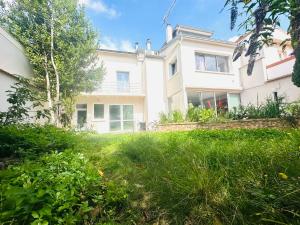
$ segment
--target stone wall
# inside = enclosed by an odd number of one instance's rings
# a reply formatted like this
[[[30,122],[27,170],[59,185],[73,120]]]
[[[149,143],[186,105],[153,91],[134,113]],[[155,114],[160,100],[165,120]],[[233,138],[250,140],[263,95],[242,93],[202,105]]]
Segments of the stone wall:
[[[293,126],[286,121],[281,119],[252,119],[250,120],[242,120],[228,121],[220,122],[200,123],[194,122],[192,123],[188,122],[184,123],[180,123],[162,124],[158,125],[157,128],[158,131],[184,131],[198,129],[207,129],[211,130],[218,129],[222,130],[231,129],[245,129],[268,128],[277,128],[279,129],[290,128]],[[300,127],[300,121],[298,118],[297,122],[296,127]]]

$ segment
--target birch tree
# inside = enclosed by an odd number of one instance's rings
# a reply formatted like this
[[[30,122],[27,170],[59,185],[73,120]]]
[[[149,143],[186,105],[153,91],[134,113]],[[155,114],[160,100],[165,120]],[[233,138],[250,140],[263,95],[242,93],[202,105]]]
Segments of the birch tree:
[[[98,64],[97,58],[98,40],[98,35],[86,17],[84,9],[80,6],[76,0],[16,0],[8,7],[2,3],[1,18],[0,17],[1,26],[14,36],[23,46],[33,69],[35,86],[41,91],[39,93],[47,99],[47,108],[51,111],[50,122],[57,125],[61,122],[62,117],[59,112],[59,108],[68,107],[65,102],[74,102],[74,98],[82,91],[93,90],[98,86],[101,81],[104,72],[102,66]],[[72,114],[69,110],[65,110],[69,121]]]

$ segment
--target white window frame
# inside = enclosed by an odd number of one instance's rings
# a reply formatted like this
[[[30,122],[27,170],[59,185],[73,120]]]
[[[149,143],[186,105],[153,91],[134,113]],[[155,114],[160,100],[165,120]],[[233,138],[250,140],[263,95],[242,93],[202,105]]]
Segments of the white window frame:
[[[110,104],[108,109],[109,119],[108,118],[109,130],[111,132],[122,132],[131,131],[135,131],[135,124],[136,126],[135,121],[135,109],[134,104]],[[120,120],[112,120],[110,118],[110,106],[120,106]],[[124,120],[123,107],[126,106],[132,106],[133,110],[133,119],[131,120]],[[120,129],[121,130],[113,131],[110,129],[110,122],[118,122],[120,121],[121,124]],[[133,123],[133,130],[124,130],[124,127],[123,122],[129,122],[132,121]]]
[[[105,104],[103,103],[93,103],[93,110],[92,108],[93,112],[93,121],[104,121],[105,119]],[[103,105],[103,118],[95,118],[95,105]]]
[[[177,57],[175,58],[171,61],[170,60],[169,67],[169,78],[171,78],[178,74],[178,61]],[[176,70],[174,74],[172,74],[172,65],[175,64],[175,66]]]
[[[84,128],[87,124],[88,120],[88,104],[86,103],[77,103],[75,104],[76,114],[76,124],[77,128],[79,124],[78,123],[78,112],[81,111],[86,112],[86,122],[83,126]],[[77,108],[77,105],[86,105],[86,108]]]
[[[200,52],[195,51],[195,70],[198,72],[216,73],[223,74],[230,74],[231,69],[229,57],[228,55],[224,55],[212,53]],[[206,70],[205,56],[213,56],[215,58],[216,68],[217,69],[218,69],[218,62],[217,57],[223,57],[227,59],[226,61],[227,63],[227,71],[224,72],[216,70],[218,71]],[[197,68],[197,62],[196,57],[202,55],[204,58],[204,70],[201,70]]]
[[[116,88],[117,92],[122,93],[130,92],[130,82],[131,84],[130,79],[130,72],[128,71],[116,71]],[[120,89],[119,91],[119,84],[122,82],[118,80],[118,74],[120,73],[124,73],[128,74],[128,89],[127,91],[125,87],[124,90],[122,90]]]

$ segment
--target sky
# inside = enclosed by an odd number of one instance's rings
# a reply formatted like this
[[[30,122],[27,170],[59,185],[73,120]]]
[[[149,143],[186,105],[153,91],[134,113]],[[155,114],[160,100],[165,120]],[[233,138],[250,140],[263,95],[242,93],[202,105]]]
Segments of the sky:
[[[154,50],[158,50],[163,44],[165,40],[165,25],[163,25],[163,17],[174,0],[80,0],[80,4],[84,5],[88,16],[95,28],[100,34],[100,44],[101,48],[129,51],[133,50],[135,42],[139,42],[140,46],[144,47],[148,38],[150,39]],[[215,32],[213,38],[224,40],[228,40],[244,32],[236,30],[230,31],[230,13],[227,9],[221,13],[225,0],[177,0],[174,8],[167,22],[174,27],[178,24],[191,26]]]

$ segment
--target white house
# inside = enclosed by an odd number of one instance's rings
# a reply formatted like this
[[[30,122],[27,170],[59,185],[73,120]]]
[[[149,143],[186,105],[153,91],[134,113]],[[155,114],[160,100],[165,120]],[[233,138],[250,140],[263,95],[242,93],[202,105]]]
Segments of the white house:
[[[239,68],[241,83],[243,91],[241,93],[241,101],[242,105],[246,105],[250,103],[255,105],[259,105],[267,99],[265,98],[276,98],[282,96],[286,102],[292,102],[300,99],[300,88],[295,86],[292,82],[291,77],[295,61],[295,57],[291,54],[293,51],[291,44],[287,42],[287,47],[283,50],[280,44],[289,37],[286,32],[277,28],[273,34],[273,39],[274,45],[270,46],[264,46],[260,51],[255,63],[252,76],[247,76],[248,57],[242,56],[234,65]],[[245,34],[236,41],[238,43],[249,38],[250,34]]]
[[[232,54],[238,42],[248,38],[249,34],[243,35],[235,42],[215,40],[212,32],[186,26],[178,25],[173,29],[169,24],[166,28],[166,41],[158,52],[151,49],[151,41],[147,40],[145,49],[140,48],[137,43],[135,52],[129,52],[99,49],[99,62],[104,64],[106,73],[100,86],[94,91],[90,93],[83,93],[77,97],[73,121],[73,125],[85,129],[92,129],[102,133],[135,131],[151,128],[155,122],[159,120],[159,113],[177,110],[184,112],[188,109],[189,104],[212,109],[219,113],[226,112],[236,106],[250,104],[260,104],[268,97],[285,96],[286,101],[290,102],[299,100],[300,94],[300,89],[292,84],[291,75],[295,59],[289,54],[293,51],[289,44],[284,52],[279,44],[288,36],[283,30],[276,30],[274,34],[275,45],[262,48],[255,64],[252,76],[248,76],[246,72],[249,59],[243,56],[236,62],[232,62]],[[6,92],[16,80],[16,75],[30,77],[32,71],[23,51],[22,46],[0,27],[0,111],[6,111],[8,107]]]
[[[28,78],[32,75],[32,71],[27,59],[24,53],[22,46],[10,35],[6,31],[0,27],[0,111],[3,112],[7,111],[9,104],[7,101],[7,93],[6,91],[10,89],[11,85],[13,85],[16,81],[16,76],[22,76]]]
[[[77,98],[76,110],[73,123],[101,132],[112,132],[133,131],[151,127],[151,124],[159,120],[159,113],[176,110],[185,111],[190,103],[196,106],[215,109],[219,113],[226,111],[240,104],[240,94],[242,90],[238,70],[233,64],[231,59],[236,43],[212,39],[212,32],[179,25],[174,29],[168,24],[166,31],[166,42],[158,52],[151,50],[151,41],[147,39],[146,50],[140,49],[137,44],[135,52],[125,52],[99,49],[99,63],[103,63],[106,69],[106,74],[100,88],[91,93],[84,93]]]

